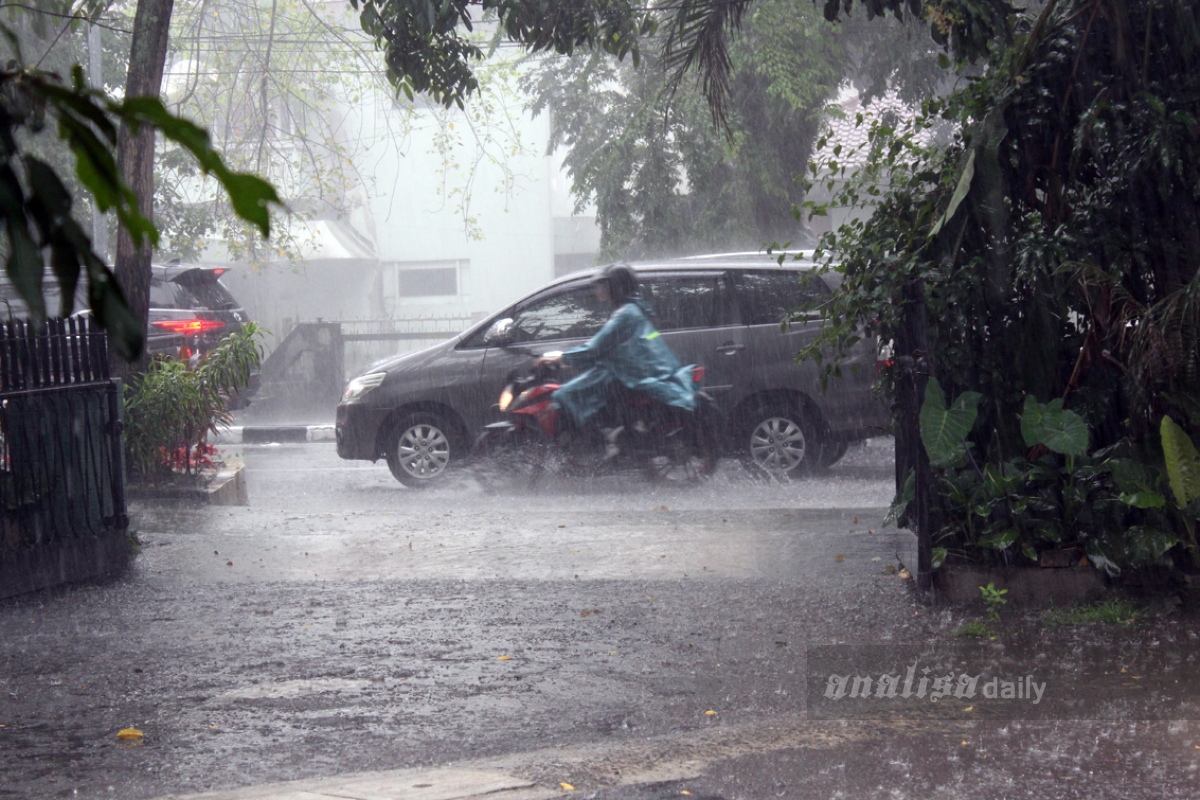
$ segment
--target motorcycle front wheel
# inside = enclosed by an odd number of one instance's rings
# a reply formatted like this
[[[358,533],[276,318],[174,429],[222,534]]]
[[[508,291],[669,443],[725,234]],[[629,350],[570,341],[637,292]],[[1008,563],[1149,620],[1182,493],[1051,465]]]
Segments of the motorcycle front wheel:
[[[545,471],[543,447],[522,431],[514,429],[486,431],[478,437],[472,451],[471,472],[485,492],[492,493],[529,490],[535,488]]]

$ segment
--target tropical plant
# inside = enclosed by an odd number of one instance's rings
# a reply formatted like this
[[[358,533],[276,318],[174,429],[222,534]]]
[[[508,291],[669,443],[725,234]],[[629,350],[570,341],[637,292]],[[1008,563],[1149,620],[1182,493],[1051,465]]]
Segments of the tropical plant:
[[[208,435],[217,433],[219,425],[230,422],[229,398],[247,385],[253,371],[259,367],[264,352],[260,342],[264,331],[251,321],[240,331],[229,336],[194,365],[190,360],[159,357],[151,361],[146,371],[134,377],[126,388],[126,440],[132,468],[140,474],[165,473],[180,470],[190,475],[194,467],[212,456],[206,442]]]
[[[1162,563],[1170,549],[1181,542],[1195,556],[1195,537],[1182,538],[1170,532],[1176,528],[1161,492],[1165,482],[1161,471],[1134,458],[1128,442],[1088,453],[1090,433],[1081,416],[1063,408],[1060,398],[1045,404],[1027,396],[1019,423],[1028,453],[997,463],[979,460],[971,437],[977,418],[974,407],[981,395],[967,391],[948,404],[937,379],[930,379],[920,414],[922,440],[933,467],[937,490],[933,503],[935,519],[933,565],[935,569],[949,558],[987,563],[1036,563],[1045,549],[1084,552],[1093,564],[1115,575],[1125,568]],[[910,497],[901,492],[892,516],[903,518]],[[910,479],[904,491],[912,492]]]

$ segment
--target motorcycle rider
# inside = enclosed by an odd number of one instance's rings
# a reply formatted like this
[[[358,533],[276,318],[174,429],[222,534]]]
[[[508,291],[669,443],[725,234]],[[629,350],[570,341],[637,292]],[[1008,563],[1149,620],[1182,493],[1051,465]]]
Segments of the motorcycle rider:
[[[579,428],[598,417],[612,426],[605,434],[610,458],[617,450],[615,442],[628,421],[622,418],[623,395],[628,392],[642,392],[660,404],[690,412],[697,406],[691,365],[682,367],[651,320],[653,313],[648,305],[638,294],[638,280],[632,269],[623,263],[604,267],[592,284],[598,298],[613,308],[612,314],[601,330],[586,343],[557,355],[540,358],[537,365],[561,363],[583,371],[554,392],[552,398]]]

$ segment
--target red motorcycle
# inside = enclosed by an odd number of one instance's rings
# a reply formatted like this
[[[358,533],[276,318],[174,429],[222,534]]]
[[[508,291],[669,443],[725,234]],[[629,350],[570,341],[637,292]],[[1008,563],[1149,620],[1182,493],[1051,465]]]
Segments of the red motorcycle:
[[[695,412],[664,405],[642,393],[626,390],[615,398],[616,408],[606,409],[613,427],[576,426],[552,400],[552,394],[561,384],[558,375],[562,367],[552,364],[536,365],[530,374],[510,373],[496,407],[508,418],[486,426],[474,445],[474,474],[487,489],[500,489],[504,484],[533,487],[546,472],[586,477],[638,469],[657,482],[698,483],[712,474],[717,464],[716,434],[721,428],[721,416],[713,399],[698,388],[704,376],[704,367],[693,366],[690,377],[697,386]]]

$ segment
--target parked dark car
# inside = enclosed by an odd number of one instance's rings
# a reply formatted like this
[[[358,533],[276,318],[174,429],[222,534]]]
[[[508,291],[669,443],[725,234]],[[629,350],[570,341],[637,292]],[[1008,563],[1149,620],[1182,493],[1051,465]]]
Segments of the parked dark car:
[[[200,357],[216,347],[227,335],[241,330],[250,317],[220,280],[227,268],[174,264],[154,264],[152,268],[149,303],[149,326],[147,331],[146,350],[151,355],[186,358]],[[28,309],[10,282],[0,280],[0,320],[27,319]],[[57,282],[48,274],[43,285],[48,315],[57,315],[61,307],[61,296]],[[76,291],[75,314],[89,314],[85,283],[81,280]],[[242,402],[257,390],[259,377],[255,374],[248,389],[239,396]]]
[[[849,443],[882,433],[888,419],[887,408],[870,390],[876,373],[874,345],[864,340],[854,347],[842,365],[843,378],[829,381],[828,392],[822,392],[816,363],[794,361],[794,354],[815,336],[819,325],[815,312],[781,330],[780,322],[789,310],[818,307],[836,286],[837,274],[808,275],[813,264],[788,260],[783,267],[764,254],[738,254],[635,265],[643,293],[657,314],[656,323],[680,361],[706,367],[705,387],[722,407],[729,425],[722,438],[726,450],[760,472],[783,478],[840,459]],[[407,486],[425,486],[464,459],[474,435],[499,416],[494,405],[509,372],[531,363],[540,353],[566,349],[589,339],[610,315],[589,288],[594,270],[561,278],[447,341],[424,350],[378,362],[350,380],[337,410],[337,449],[342,459],[386,460],[394,476]]]
[[[220,280],[227,268],[169,264],[153,266],[150,290],[149,328],[147,334],[147,350],[152,354],[176,355],[186,358],[204,354],[215,347],[229,334],[241,331],[249,316]]]

